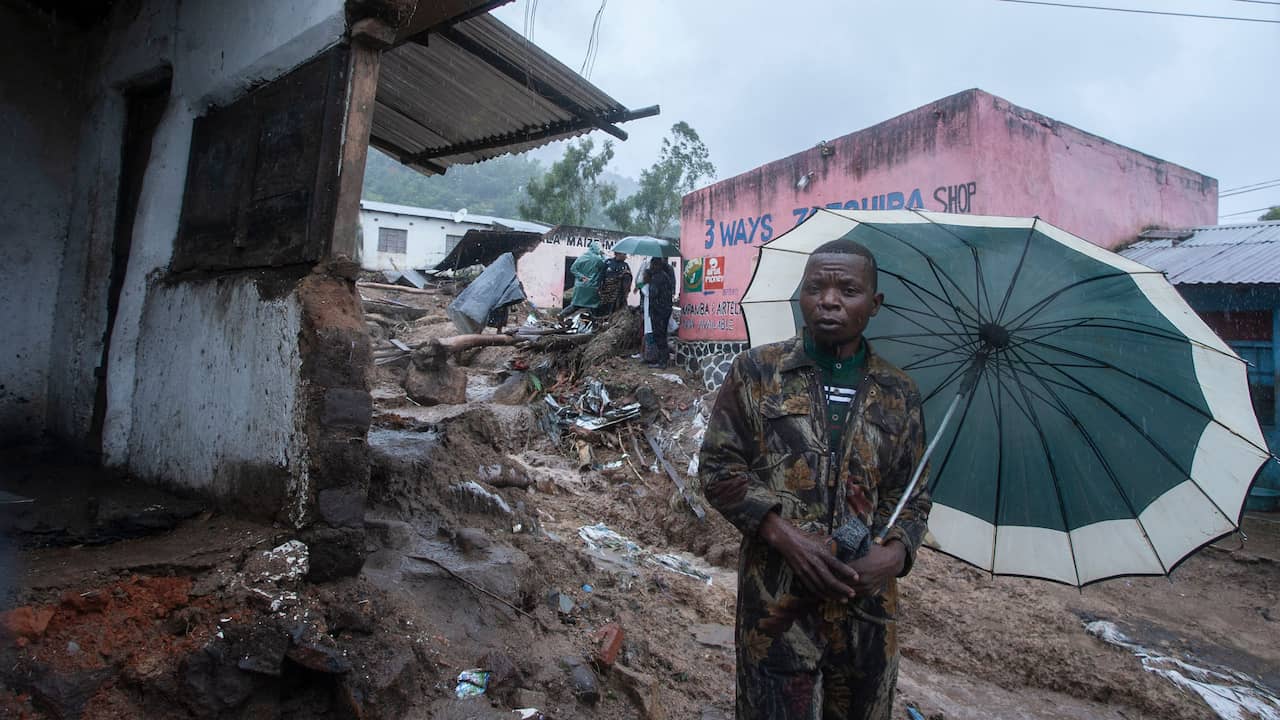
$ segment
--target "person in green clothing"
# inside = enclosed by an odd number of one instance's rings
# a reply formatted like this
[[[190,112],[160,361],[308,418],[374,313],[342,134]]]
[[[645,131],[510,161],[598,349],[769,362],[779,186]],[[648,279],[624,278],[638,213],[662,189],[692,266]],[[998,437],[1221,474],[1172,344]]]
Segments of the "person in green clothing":
[[[807,262],[797,297],[806,327],[799,337],[754,348],[735,358],[713,408],[700,453],[699,474],[708,502],[741,532],[735,639],[737,657],[736,720],[888,720],[897,676],[897,578],[907,575],[926,532],[931,505],[925,481],[918,484],[892,527],[887,523],[925,449],[922,401],[914,381],[875,353],[862,335],[884,300],[877,288],[875,258],[864,246],[845,239],[820,245]],[[885,539],[845,562],[837,557],[833,532],[859,523]]]
[[[561,311],[560,316],[565,317],[579,310],[595,310],[600,304],[599,288],[605,263],[603,252],[599,242],[593,240],[584,254],[575,260],[569,269],[575,280],[571,305]]]

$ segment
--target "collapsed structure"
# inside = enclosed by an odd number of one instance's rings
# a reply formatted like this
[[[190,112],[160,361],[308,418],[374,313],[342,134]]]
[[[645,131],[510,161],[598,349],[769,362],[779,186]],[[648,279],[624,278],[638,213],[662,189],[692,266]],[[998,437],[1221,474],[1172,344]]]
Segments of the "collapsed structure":
[[[355,287],[361,182],[370,144],[428,174],[600,129],[625,140],[618,123],[658,113],[656,107],[630,111],[485,13],[503,2],[380,0],[83,3],[25,0],[0,7],[0,86],[6,99],[0,118],[9,150],[0,163],[7,185],[0,199],[5,244],[14,251],[0,278],[9,350],[0,361],[0,435],[7,444],[45,439],[148,480],[200,494],[253,515],[274,518],[302,530],[312,548],[311,575],[321,578],[359,570],[366,480],[370,348]]]

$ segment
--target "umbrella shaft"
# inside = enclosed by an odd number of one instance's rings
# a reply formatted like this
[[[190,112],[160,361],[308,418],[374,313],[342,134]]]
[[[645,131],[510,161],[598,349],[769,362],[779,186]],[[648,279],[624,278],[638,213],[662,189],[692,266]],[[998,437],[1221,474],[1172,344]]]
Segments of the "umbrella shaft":
[[[961,401],[970,388],[963,388],[954,397],[937,430],[921,458],[908,485],[904,491],[887,523],[876,540],[877,544],[883,544],[885,537],[896,521],[908,500],[911,496],[932,454],[935,450]]]

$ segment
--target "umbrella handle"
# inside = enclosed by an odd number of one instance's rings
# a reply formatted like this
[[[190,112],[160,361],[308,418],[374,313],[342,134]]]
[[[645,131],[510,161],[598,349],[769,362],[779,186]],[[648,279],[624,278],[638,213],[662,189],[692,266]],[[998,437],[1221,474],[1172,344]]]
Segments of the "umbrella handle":
[[[973,384],[965,380],[959,392],[955,395],[937,430],[932,441],[928,445],[914,472],[912,477],[884,528],[875,539],[876,544],[883,545],[888,533],[898,518],[916,486],[932,454],[935,450],[961,401],[972,389]],[[976,377],[972,370],[980,366],[976,363],[971,369],[970,373]]]

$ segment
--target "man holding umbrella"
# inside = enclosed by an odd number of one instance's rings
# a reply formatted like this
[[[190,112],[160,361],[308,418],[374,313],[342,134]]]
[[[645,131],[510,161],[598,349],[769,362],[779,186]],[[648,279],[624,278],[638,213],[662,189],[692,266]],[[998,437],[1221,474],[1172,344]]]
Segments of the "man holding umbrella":
[[[868,323],[881,307],[875,258],[862,244],[836,239],[817,248],[806,263],[797,298],[806,327],[798,337],[754,348],[737,357],[719,394],[701,451],[700,475],[708,501],[742,532],[736,627],[738,720],[889,718],[897,672],[896,578],[907,574],[924,535],[931,504],[923,483],[908,497],[902,512],[890,526],[890,518],[925,448],[920,394],[911,378],[876,355],[862,337]]]

